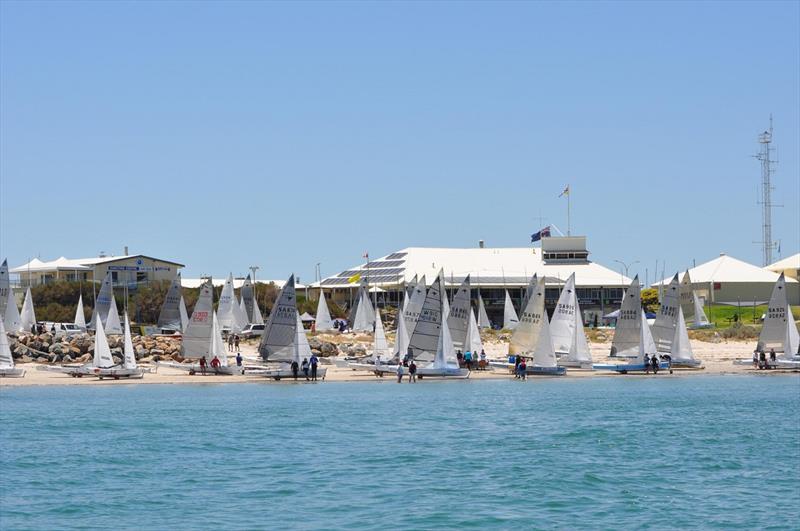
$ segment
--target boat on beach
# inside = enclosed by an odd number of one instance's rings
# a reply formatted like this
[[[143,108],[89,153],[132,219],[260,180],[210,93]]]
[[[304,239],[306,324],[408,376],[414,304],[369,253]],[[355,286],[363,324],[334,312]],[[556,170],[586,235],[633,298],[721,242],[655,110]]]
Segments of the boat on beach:
[[[17,378],[25,376],[25,370],[21,368],[16,367],[13,358],[4,324],[2,319],[0,319],[0,377],[8,377]]]

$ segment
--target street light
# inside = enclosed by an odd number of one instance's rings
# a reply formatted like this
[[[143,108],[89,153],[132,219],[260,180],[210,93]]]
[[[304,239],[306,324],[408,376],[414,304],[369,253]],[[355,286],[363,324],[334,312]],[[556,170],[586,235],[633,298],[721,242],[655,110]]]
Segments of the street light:
[[[616,259],[614,261],[621,264],[624,268],[625,274],[624,272],[624,277],[628,277],[629,267],[634,265],[638,263],[640,263],[641,262],[637,260],[627,265],[624,261]],[[624,278],[621,278],[622,283],[624,284]],[[622,270],[621,272],[621,277],[622,275]]]

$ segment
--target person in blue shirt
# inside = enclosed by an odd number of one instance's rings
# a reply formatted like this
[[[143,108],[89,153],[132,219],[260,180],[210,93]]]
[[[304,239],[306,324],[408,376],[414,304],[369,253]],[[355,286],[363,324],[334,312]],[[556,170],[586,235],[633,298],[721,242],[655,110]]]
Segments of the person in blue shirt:
[[[310,361],[311,371],[311,377],[312,381],[316,381],[317,379],[317,369],[319,360],[318,359],[316,355],[312,354],[312,355],[309,361]]]

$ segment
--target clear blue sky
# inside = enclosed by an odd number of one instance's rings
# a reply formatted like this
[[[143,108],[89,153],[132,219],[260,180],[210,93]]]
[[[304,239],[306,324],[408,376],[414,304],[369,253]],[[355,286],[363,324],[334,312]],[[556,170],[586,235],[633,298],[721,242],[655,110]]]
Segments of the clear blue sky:
[[[568,182],[572,188],[572,233],[587,234],[593,260],[615,267],[613,259],[640,260],[633,274],[666,259],[668,272],[727,253],[760,264],[760,208],[756,203],[759,172],[756,137],[774,113],[779,162],[776,177],[774,232],[786,257],[800,248],[800,3],[792,2],[455,3],[228,3],[12,2],[0,2],[0,253],[15,267],[31,257],[86,256],[130,250],[186,263],[185,276],[244,274],[248,265],[259,264],[261,278],[284,278],[292,271],[311,281],[317,261],[327,276],[361,261],[365,249],[375,258],[406,246],[474,246],[479,238],[491,246],[526,246],[541,217],[566,231],[566,201],[557,197]]]

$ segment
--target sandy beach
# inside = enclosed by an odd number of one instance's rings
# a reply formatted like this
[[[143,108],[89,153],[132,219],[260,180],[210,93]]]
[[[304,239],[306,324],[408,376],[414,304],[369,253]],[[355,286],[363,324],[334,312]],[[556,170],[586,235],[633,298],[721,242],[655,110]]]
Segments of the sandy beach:
[[[294,384],[293,380],[284,379],[280,381],[253,375],[232,376],[214,375],[193,375],[168,367],[159,367],[157,372],[145,374],[143,379],[100,380],[93,377],[76,378],[62,374],[37,370],[38,363],[27,363],[17,365],[27,371],[23,378],[0,378],[0,387],[55,385],[123,385],[164,384],[229,383],[265,383],[277,385]],[[696,357],[703,362],[704,370],[676,369],[672,375],[662,370],[657,377],[679,377],[699,375],[784,374],[787,371],[756,371],[749,366],[733,365],[733,360],[752,356],[753,341],[735,341],[714,343],[692,340],[692,346]],[[325,381],[393,383],[396,379],[389,376],[379,378],[369,372],[337,367],[323,358],[323,366],[328,369]],[[611,376],[626,378],[654,377],[650,375],[635,374],[621,375],[604,371],[592,371],[569,369],[565,378],[587,378]],[[592,343],[590,346],[595,363],[625,363],[625,359],[607,358],[611,343]],[[469,379],[508,379],[511,375],[501,370],[472,371]],[[507,354],[508,344],[504,342],[486,343],[485,349],[490,358],[501,358]],[[242,345],[242,355],[247,356],[257,356],[257,343],[250,342]],[[305,384],[305,380],[301,378],[297,382]],[[535,380],[543,377],[531,377]]]

